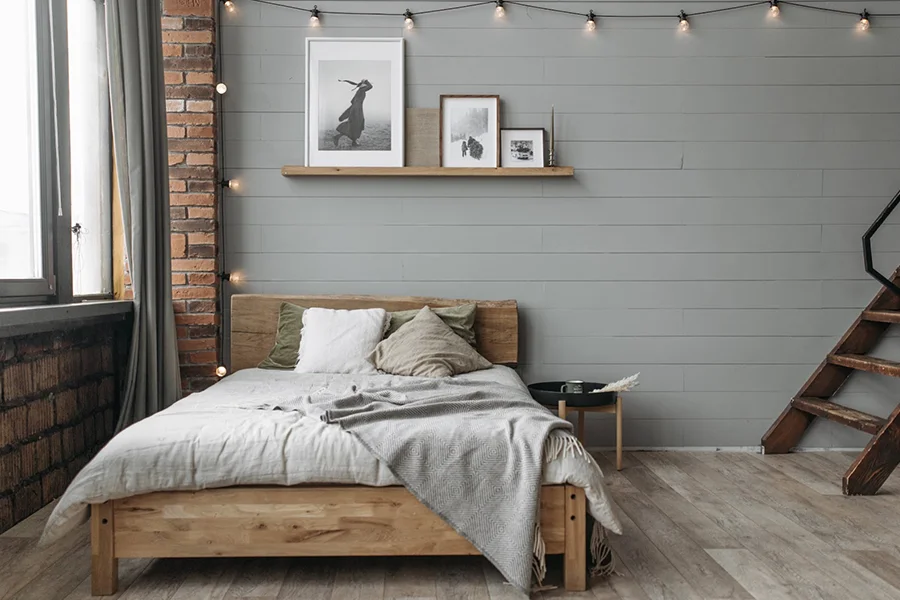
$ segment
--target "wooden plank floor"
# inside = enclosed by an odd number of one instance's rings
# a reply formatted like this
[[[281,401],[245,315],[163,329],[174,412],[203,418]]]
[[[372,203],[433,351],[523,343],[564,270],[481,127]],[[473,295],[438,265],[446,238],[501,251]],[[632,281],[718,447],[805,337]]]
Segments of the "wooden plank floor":
[[[895,600],[900,598],[900,477],[890,479],[878,497],[842,497],[839,478],[854,456],[834,453],[763,456],[749,454],[660,452],[626,454],[625,470],[616,473],[607,454],[596,456],[608,477],[610,491],[620,507],[626,535],[611,540],[618,559],[618,573],[607,581],[594,581],[590,591],[570,594],[558,589],[533,594],[537,599],[652,600],[738,599],[751,600]],[[120,597],[124,600],[356,600],[510,600],[522,597],[481,557],[406,558],[226,559],[120,560]],[[38,548],[35,543],[50,510],[49,506],[0,536],[0,600],[76,600],[90,598],[88,536],[85,526],[49,548]],[[548,584],[560,584],[561,562],[550,560]]]

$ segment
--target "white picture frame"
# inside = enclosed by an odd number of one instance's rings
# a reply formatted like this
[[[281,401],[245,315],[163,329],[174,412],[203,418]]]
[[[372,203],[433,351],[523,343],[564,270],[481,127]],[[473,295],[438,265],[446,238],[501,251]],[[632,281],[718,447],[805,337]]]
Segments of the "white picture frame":
[[[500,141],[500,147],[501,167],[508,168],[542,168],[546,166],[546,154],[545,143],[546,131],[542,128],[506,128],[501,130]]]
[[[499,164],[500,130],[500,100],[498,95],[440,95],[440,121],[439,142],[441,167],[462,168],[497,168]]]
[[[311,167],[400,167],[404,166],[405,97],[404,42],[403,38],[332,38],[306,37],[305,136],[305,165]]]

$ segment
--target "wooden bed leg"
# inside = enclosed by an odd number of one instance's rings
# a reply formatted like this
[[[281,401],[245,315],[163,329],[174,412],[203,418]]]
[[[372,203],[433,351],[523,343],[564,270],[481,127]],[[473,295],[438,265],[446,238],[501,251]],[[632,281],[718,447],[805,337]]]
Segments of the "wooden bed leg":
[[[118,586],[118,561],[115,555],[113,502],[108,500],[105,504],[91,504],[91,589],[92,595],[98,596],[115,594]]]
[[[567,591],[583,591],[587,588],[586,539],[586,503],[583,489],[575,486],[566,486],[565,513],[565,544],[564,567],[564,586]]]

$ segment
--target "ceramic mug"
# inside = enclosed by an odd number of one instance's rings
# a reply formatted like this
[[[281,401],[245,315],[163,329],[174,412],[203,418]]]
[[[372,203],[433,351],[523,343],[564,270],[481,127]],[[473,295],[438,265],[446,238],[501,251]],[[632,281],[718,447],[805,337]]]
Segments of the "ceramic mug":
[[[579,380],[569,380],[564,383],[561,387],[560,391],[563,393],[574,394],[579,394],[583,393],[583,381]]]

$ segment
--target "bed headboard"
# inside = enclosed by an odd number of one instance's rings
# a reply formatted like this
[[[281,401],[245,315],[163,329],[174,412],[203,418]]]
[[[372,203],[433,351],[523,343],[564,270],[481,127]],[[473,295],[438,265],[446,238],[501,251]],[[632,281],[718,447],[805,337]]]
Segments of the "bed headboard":
[[[514,366],[518,360],[518,322],[517,305],[516,300],[486,301],[416,297],[334,295],[312,296],[293,296],[250,294],[238,294],[231,297],[231,371],[254,367],[267,356],[274,343],[280,305],[286,301],[300,306],[345,309],[383,308],[388,311],[419,309],[426,305],[436,308],[471,303],[477,303],[475,328],[478,352],[493,363]]]

